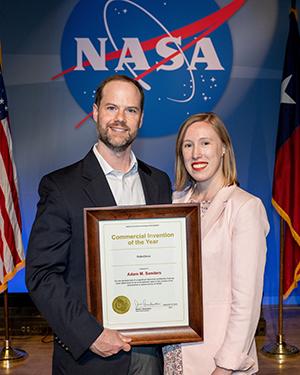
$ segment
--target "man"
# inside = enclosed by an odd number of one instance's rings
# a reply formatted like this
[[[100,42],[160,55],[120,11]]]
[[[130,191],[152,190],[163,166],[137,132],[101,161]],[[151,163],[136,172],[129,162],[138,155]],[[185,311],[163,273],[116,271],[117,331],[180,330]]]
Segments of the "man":
[[[125,76],[115,75],[105,80],[97,90],[95,103],[93,107],[93,117],[97,125],[99,138],[97,143],[83,160],[43,177],[39,187],[40,200],[35,221],[31,232],[27,254],[26,280],[28,289],[33,300],[52,328],[55,334],[53,361],[53,374],[88,375],[129,374],[156,375],[161,373],[159,353],[156,346],[131,348],[130,343],[131,339],[113,330],[105,329],[88,311],[86,305],[85,267],[83,225],[83,208],[135,204],[162,204],[171,202],[171,187],[169,178],[165,173],[136,159],[131,149],[131,144],[134,140],[142,123],[144,95],[139,83]]]

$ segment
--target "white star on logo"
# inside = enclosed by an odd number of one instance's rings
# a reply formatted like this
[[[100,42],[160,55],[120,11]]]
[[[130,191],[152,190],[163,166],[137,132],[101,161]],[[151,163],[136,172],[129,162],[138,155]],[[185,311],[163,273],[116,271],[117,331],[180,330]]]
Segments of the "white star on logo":
[[[279,103],[290,104],[296,104],[296,103],[286,92],[287,87],[292,77],[292,75],[291,75],[287,77],[282,81],[281,88],[281,102]]]

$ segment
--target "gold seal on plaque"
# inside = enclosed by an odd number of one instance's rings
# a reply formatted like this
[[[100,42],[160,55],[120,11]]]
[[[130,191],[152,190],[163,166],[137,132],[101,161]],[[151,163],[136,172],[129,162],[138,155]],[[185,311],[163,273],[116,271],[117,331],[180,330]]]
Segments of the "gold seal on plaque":
[[[124,314],[128,312],[130,308],[131,304],[129,299],[125,296],[119,296],[115,298],[112,303],[112,307],[115,312],[119,314]]]

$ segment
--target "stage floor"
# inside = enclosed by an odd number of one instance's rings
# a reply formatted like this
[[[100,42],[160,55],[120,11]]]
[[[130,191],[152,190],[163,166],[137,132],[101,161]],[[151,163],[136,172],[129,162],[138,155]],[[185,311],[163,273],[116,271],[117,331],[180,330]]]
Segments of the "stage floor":
[[[0,374],[7,375],[51,375],[51,365],[52,337],[29,336],[12,337],[12,346],[24,350],[28,353],[28,357],[24,360],[20,361],[15,361],[10,369],[6,369],[0,368]],[[267,332],[266,336],[260,336],[256,337],[258,351],[260,371],[259,372],[260,375],[300,375],[300,355],[285,360],[280,362],[273,358],[268,358],[259,351],[264,345],[275,342],[275,337],[277,333],[277,308],[270,306],[266,306],[263,311],[267,324]],[[300,350],[300,307],[284,307],[284,328],[285,340],[288,344],[297,346]]]

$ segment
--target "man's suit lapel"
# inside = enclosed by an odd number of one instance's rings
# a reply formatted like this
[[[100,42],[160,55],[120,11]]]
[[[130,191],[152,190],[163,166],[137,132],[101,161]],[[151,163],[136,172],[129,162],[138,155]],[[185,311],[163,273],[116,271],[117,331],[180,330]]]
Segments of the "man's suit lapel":
[[[156,182],[153,178],[150,168],[144,163],[139,160],[138,161],[138,169],[143,189],[146,203],[147,205],[156,204],[159,200],[159,188]]]
[[[82,163],[82,176],[86,183],[84,189],[85,192],[95,207],[115,206],[116,203],[105,176],[92,150],[91,150],[83,160]]]
[[[236,184],[231,186],[222,188],[217,194],[213,200],[209,208],[205,214],[201,222],[201,226],[202,230],[201,229],[202,238],[204,239],[207,234],[212,227],[217,221],[223,212],[226,206],[228,200],[236,188]]]
[[[91,150],[82,161],[82,176],[86,183],[84,189],[85,192],[95,207],[115,206],[116,203],[105,176],[92,150]],[[145,197],[146,204],[156,204],[159,199],[159,188],[157,184],[153,179],[151,169],[144,163],[138,160],[138,169]]]

